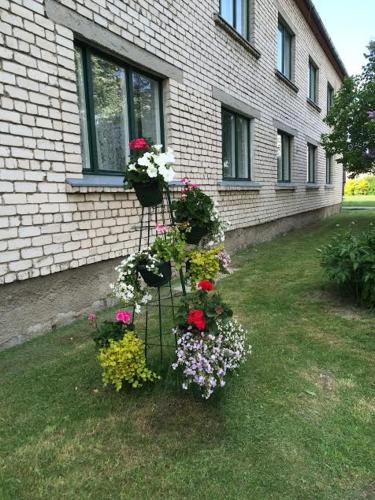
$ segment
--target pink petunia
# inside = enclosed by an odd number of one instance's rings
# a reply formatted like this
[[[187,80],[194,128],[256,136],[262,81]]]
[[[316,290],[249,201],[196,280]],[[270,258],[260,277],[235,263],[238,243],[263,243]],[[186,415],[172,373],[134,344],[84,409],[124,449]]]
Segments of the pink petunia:
[[[89,322],[95,322],[97,318],[95,313],[89,313],[87,318]]]
[[[116,321],[124,324],[128,324],[131,323],[132,319],[132,314],[128,311],[124,310],[120,310],[116,312],[115,317]]]

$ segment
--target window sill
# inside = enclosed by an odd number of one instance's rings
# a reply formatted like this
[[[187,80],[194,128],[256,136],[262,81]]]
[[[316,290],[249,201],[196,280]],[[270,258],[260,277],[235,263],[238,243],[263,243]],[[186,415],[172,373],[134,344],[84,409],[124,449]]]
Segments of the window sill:
[[[284,182],[286,183],[277,182],[279,183],[276,183],[275,188],[276,191],[294,191],[297,187],[297,185],[293,183]]]
[[[241,45],[257,59],[261,58],[261,53],[246,39],[239,33],[228,23],[218,14],[215,13],[213,16],[214,21],[217,26],[219,26],[228,34]]]
[[[307,103],[318,112],[320,113],[322,111],[320,107],[313,101],[309,98],[307,98]]]
[[[296,93],[300,92],[299,91],[299,88],[288,78],[282,73],[279,70],[275,69],[275,74],[278,78],[280,80],[283,82]]]
[[[114,193],[115,192],[129,192],[133,190],[124,187],[123,175],[101,175],[85,174],[80,178],[67,178],[66,183],[68,186],[68,192],[85,193],[108,192]],[[169,188],[174,189],[184,187],[183,183],[179,181],[174,181],[169,184]]]
[[[323,187],[328,190],[332,190],[334,189],[334,185],[332,184],[327,184]]]
[[[262,185],[256,182],[250,181],[222,180],[218,185],[218,191],[229,191],[233,190],[248,191],[255,191],[259,192],[261,190],[262,186]]]
[[[308,190],[318,190],[320,189],[320,185],[316,183],[306,183],[305,185],[305,189]]]

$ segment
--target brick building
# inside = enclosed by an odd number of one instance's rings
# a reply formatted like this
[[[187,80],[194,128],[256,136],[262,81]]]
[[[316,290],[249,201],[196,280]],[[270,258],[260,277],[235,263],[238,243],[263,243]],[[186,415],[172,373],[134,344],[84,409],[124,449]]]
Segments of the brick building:
[[[0,0],[0,99],[0,346],[8,346],[74,318],[92,307],[105,306],[116,260],[136,247],[138,206],[133,191],[123,191],[121,172],[128,156],[127,145],[129,138],[143,136],[174,148],[179,173],[199,183],[216,198],[222,216],[231,222],[227,245],[232,249],[257,241],[337,211],[341,203],[342,169],[332,158],[327,158],[319,142],[321,133],[327,130],[323,119],[346,72],[320,19],[310,0],[156,0]]]

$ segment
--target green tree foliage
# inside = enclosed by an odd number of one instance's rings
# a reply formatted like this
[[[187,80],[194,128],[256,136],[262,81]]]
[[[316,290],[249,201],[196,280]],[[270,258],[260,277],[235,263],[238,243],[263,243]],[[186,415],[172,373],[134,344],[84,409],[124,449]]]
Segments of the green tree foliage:
[[[348,173],[352,176],[362,173],[375,172],[375,112],[375,97],[375,40],[368,45],[367,62],[360,75],[347,77],[344,81],[340,90],[336,93],[332,107],[324,120],[332,129],[330,133],[322,135],[322,143],[328,155],[338,155],[338,162],[342,163]]]

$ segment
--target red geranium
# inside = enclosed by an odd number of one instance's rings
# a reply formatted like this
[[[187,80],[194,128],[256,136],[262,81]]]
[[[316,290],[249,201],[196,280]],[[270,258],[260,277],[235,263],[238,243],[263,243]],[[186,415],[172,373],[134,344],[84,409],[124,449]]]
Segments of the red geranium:
[[[189,311],[187,319],[188,324],[195,326],[198,330],[204,330],[205,326],[206,326],[206,322],[204,318],[204,314],[203,310],[199,309],[194,309]]]
[[[214,288],[214,286],[212,282],[208,280],[201,280],[198,284],[198,288],[200,288],[200,289],[208,292],[213,290]]]
[[[136,138],[129,142],[129,148],[132,150],[147,150],[151,147],[150,146],[144,138]]]

